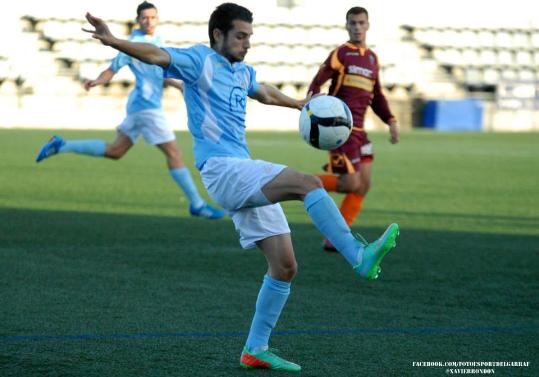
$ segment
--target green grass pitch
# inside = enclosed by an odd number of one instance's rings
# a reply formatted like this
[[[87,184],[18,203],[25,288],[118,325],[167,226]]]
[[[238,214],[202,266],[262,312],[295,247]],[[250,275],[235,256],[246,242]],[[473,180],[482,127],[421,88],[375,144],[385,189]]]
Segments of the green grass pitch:
[[[65,154],[37,164],[33,161],[40,146],[51,136],[50,130],[0,130],[0,376],[280,376],[278,372],[241,370],[238,362],[265,268],[264,257],[256,250],[241,250],[230,218],[215,222],[189,217],[187,202],[169,177],[161,152],[140,141],[121,162]],[[320,237],[298,201],[283,204],[292,230],[299,267],[290,298],[271,340],[282,355],[303,366],[301,376],[447,376],[446,367],[416,367],[414,361],[527,361],[530,367],[495,367],[496,376],[538,376],[539,368],[539,134],[441,134],[417,131],[403,134],[400,145],[390,146],[387,134],[372,134],[376,156],[373,168],[373,186],[354,229],[371,240],[393,221],[402,226],[397,248],[383,261],[381,279],[371,282],[359,281],[341,256],[320,252]],[[283,163],[306,172],[318,172],[327,155],[306,146],[296,133],[249,133],[248,137],[253,157]],[[65,138],[114,138],[114,132],[62,131]],[[192,167],[191,145],[188,134],[177,133],[188,166]],[[201,188],[199,175],[192,169]]]

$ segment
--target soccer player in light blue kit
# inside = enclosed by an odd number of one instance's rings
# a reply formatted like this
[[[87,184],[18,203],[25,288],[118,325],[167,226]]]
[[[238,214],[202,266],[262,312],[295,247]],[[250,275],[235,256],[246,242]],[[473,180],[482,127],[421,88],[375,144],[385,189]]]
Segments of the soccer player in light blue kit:
[[[89,90],[93,87],[108,83],[121,68],[127,65],[135,75],[136,81],[134,90],[130,93],[127,105],[127,116],[117,129],[117,137],[111,145],[102,140],[82,140],[68,141],[58,136],[53,136],[50,141],[43,146],[39,152],[36,161],[40,161],[56,154],[70,152],[85,155],[110,158],[116,160],[122,158],[134,144],[141,133],[147,143],[157,146],[165,154],[170,174],[173,179],[186,195],[190,203],[190,213],[194,216],[200,216],[212,219],[222,218],[225,214],[223,210],[213,207],[206,203],[199,193],[189,171],[183,162],[180,151],[176,143],[174,131],[168,126],[161,104],[164,83],[183,91],[182,81],[163,78],[163,69],[158,66],[144,63],[120,52],[113,60],[109,68],[105,69],[95,80],[89,80],[84,83],[85,90]],[[151,3],[145,1],[137,7],[137,21],[139,25],[139,29],[134,30],[130,38],[132,42],[146,42],[158,46],[162,45],[160,38],[155,32],[158,22],[157,8]]]
[[[245,138],[245,117],[247,96],[265,104],[301,109],[307,100],[294,100],[271,86],[258,83],[254,68],[242,62],[249,48],[252,31],[252,14],[247,8],[226,2],[216,8],[209,20],[210,47],[199,45],[184,49],[176,48],[161,48],[145,43],[135,43],[115,38],[102,20],[87,13],[86,18],[96,30],[85,30],[105,44],[143,61],[163,67],[166,76],[181,79],[185,84],[184,96],[188,111],[188,125],[193,137],[196,162],[206,188],[214,200],[229,211],[240,237],[240,243],[244,248],[259,247],[267,260],[268,268],[259,293],[248,337],[240,358],[240,366],[247,368],[265,368],[298,372],[302,367],[278,356],[268,348],[270,335],[277,322],[290,293],[291,281],[296,273],[297,267],[288,224],[279,202],[287,200],[303,200],[305,208],[315,225],[336,247],[361,278],[374,279],[379,276],[381,259],[395,246],[398,231],[398,224],[391,224],[378,240],[369,244],[354,238],[335,204],[315,176],[301,173],[283,165],[251,159]]]

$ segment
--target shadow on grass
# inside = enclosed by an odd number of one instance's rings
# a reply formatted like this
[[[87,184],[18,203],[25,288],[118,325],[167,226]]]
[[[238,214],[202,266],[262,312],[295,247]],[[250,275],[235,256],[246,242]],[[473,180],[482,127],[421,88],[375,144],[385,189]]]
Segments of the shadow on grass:
[[[444,212],[418,212],[391,210],[369,209],[369,213],[381,215],[405,217],[413,220],[417,218],[447,219],[453,221],[459,220],[472,223],[475,221],[480,222],[487,221],[494,224],[501,225],[509,225],[513,227],[522,227],[536,232],[539,227],[539,217],[527,216],[529,217],[519,216],[491,215],[471,214],[448,213]]]
[[[170,365],[185,366],[191,375],[234,375],[238,373],[236,358],[249,325],[265,265],[260,252],[241,250],[231,220],[211,221],[195,218],[29,210],[0,208],[0,271],[2,318],[0,325],[3,350],[0,358],[15,374],[26,368],[36,375],[56,369],[68,376],[72,359],[79,363],[73,375],[102,375],[110,365],[115,375],[170,375],[176,371]],[[366,356],[373,350],[398,344],[400,351],[392,356],[396,366],[392,375],[398,375],[398,365],[429,355],[440,358],[501,356],[518,360],[538,346],[539,304],[534,298],[539,289],[537,237],[509,235],[402,229],[397,248],[384,260],[382,277],[376,282],[359,282],[341,256],[320,252],[320,236],[311,224],[291,223],[299,270],[287,305],[272,340],[287,351],[296,349],[301,359],[309,360],[316,351],[322,353],[330,364],[354,365],[354,359],[334,349],[354,350],[361,341]],[[329,371],[323,362],[312,359],[322,373],[309,375],[346,375],[348,366]],[[194,364],[199,358],[201,349],[205,350],[209,370],[201,371]],[[464,337],[474,352],[462,353],[458,350]],[[366,228],[363,233],[372,239],[384,229]],[[352,375],[365,374],[365,366],[357,366]]]

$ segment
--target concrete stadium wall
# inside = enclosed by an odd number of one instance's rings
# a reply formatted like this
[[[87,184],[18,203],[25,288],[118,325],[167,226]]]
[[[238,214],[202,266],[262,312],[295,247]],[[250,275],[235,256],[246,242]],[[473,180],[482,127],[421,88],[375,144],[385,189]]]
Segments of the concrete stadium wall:
[[[113,129],[125,118],[126,95],[88,95],[84,94],[47,96],[43,95],[5,95],[0,95],[0,128],[63,129],[99,129],[108,130]],[[483,130],[491,132],[522,132],[539,131],[539,110],[499,110],[493,101],[484,101]],[[251,100],[247,104],[247,129],[252,130],[269,130],[284,131],[297,130],[298,126],[299,114],[297,110],[264,105]],[[175,130],[187,130],[187,114],[182,95],[175,91],[166,90],[163,106],[170,125]],[[390,99],[390,105],[402,129],[409,129],[421,125],[421,109],[416,109],[411,99]],[[386,130],[387,126],[369,109],[365,124],[367,130]]]

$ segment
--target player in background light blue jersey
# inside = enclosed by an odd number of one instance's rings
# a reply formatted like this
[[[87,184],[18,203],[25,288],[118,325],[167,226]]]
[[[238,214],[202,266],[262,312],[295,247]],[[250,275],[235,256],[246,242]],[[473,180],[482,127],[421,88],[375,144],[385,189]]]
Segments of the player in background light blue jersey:
[[[190,203],[190,213],[194,216],[200,216],[212,219],[218,219],[224,216],[225,212],[206,203],[199,193],[189,171],[183,162],[181,153],[175,141],[175,134],[167,122],[161,104],[164,85],[169,85],[183,91],[183,86],[181,81],[163,78],[163,71],[161,67],[144,63],[121,52],[112,61],[111,65],[106,69],[94,80],[89,80],[84,83],[84,87],[87,91],[96,86],[108,83],[122,67],[128,66],[136,78],[135,87],[130,94],[127,105],[127,116],[117,130],[117,138],[110,144],[102,140],[65,140],[59,136],[55,136],[41,148],[36,159],[37,163],[56,154],[68,152],[117,160],[123,157],[135,143],[141,133],[147,143],[157,146],[165,154],[170,175],[176,183],[184,192]],[[158,46],[162,46],[160,38],[156,33],[156,29],[158,22],[157,8],[151,3],[145,1],[137,7],[137,22],[140,28],[133,31],[130,40],[134,42],[145,42]]]
[[[397,224],[391,224],[379,239],[371,244],[355,239],[335,204],[323,188],[320,180],[313,175],[301,173],[283,165],[251,159],[245,137],[245,119],[247,96],[264,104],[301,109],[308,99],[298,100],[288,97],[274,87],[257,82],[255,69],[242,62],[250,47],[250,38],[252,34],[252,13],[244,7],[231,3],[224,3],[216,8],[209,20],[210,47],[199,45],[184,49],[174,48],[159,48],[154,45],[118,39],[111,34],[105,22],[87,13],[86,18],[96,30],[84,30],[103,43],[138,59],[164,68],[166,77],[181,79],[185,83],[184,96],[188,110],[189,128],[193,138],[196,163],[206,188],[214,200],[229,211],[244,248],[258,247],[266,258],[268,266],[258,297],[248,337],[240,358],[240,365],[245,368],[265,368],[298,372],[301,367],[278,356],[269,349],[269,339],[290,293],[291,282],[297,271],[297,267],[289,227],[279,202],[289,200],[302,200],[308,214],[320,232],[332,242],[361,278],[376,279],[380,272],[380,262],[395,245],[399,230]],[[222,266],[226,268],[226,257]]]

